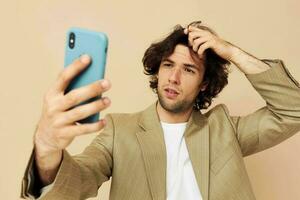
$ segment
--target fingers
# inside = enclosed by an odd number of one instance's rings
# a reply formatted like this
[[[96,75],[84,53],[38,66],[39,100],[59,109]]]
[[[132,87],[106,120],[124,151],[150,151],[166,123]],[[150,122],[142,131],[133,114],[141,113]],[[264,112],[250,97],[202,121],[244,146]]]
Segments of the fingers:
[[[211,34],[210,32],[197,28],[190,26],[188,28],[184,29],[184,33],[187,34],[188,34],[188,39],[190,46],[193,46],[195,41],[196,40],[200,38],[206,38],[208,40],[210,38]]]
[[[72,90],[64,96],[64,101],[61,106],[62,106],[61,109],[63,110],[67,110],[79,104],[80,103],[90,99],[94,97],[100,96],[100,95],[108,90],[111,86],[109,80],[100,80],[102,81],[97,81],[89,85]]]
[[[210,42],[205,42],[207,43],[202,44],[199,48],[197,52],[200,57],[201,58],[202,58],[205,51],[206,50],[210,48],[211,46]]]
[[[66,112],[62,113],[61,119],[60,122],[62,124],[72,124],[77,121],[87,118],[89,116],[99,112],[103,110],[109,106],[111,102],[110,102],[109,98],[105,97],[100,99],[74,108]]]
[[[192,45],[193,51],[198,52],[198,50],[202,44],[203,45],[206,41],[207,43],[208,39],[204,37],[205,38],[198,38],[193,41]]]
[[[93,123],[81,124],[67,126],[63,129],[61,130],[61,134],[62,136],[67,138],[74,137],[91,133],[96,132],[101,130],[105,127],[106,123],[105,119],[102,119],[97,122]]]
[[[63,70],[60,74],[56,82],[53,90],[59,93],[65,91],[65,90],[73,78],[85,69],[91,61],[91,58],[87,55],[83,55],[78,59],[77,59],[70,65]]]
[[[185,28],[184,30],[184,34],[188,34],[188,28]]]
[[[193,51],[197,52],[198,56],[202,58],[205,51],[207,49],[211,47],[211,41],[214,39],[212,33],[211,33],[208,31],[204,30],[191,26],[187,27],[189,28],[184,29],[184,33],[187,34],[188,34],[188,40],[193,49]]]
[[[189,32],[188,39],[191,46],[193,45],[194,41],[200,38],[207,38],[207,39],[211,38],[211,35],[209,33],[205,32],[197,32],[193,31],[195,32]]]
[[[197,33],[202,34],[209,34],[210,32],[209,31],[194,27],[195,26],[190,26],[184,29],[184,31],[185,34]]]

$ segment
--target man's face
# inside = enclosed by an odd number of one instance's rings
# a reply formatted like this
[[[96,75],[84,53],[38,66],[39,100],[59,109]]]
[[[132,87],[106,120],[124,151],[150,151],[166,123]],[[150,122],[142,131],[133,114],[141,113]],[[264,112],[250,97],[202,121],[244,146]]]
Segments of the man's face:
[[[177,113],[183,112],[189,110],[194,104],[196,98],[198,94],[201,89],[206,88],[201,86],[205,70],[203,62],[197,55],[191,55],[189,48],[180,44],[175,47],[174,52],[170,56],[163,59],[160,65],[158,75],[158,85],[157,90],[159,103],[164,109],[170,112]]]

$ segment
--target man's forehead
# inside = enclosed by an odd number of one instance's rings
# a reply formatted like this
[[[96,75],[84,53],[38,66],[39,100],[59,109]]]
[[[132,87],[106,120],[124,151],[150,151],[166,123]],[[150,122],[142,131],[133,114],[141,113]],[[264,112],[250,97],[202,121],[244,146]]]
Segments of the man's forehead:
[[[170,60],[175,61],[174,59],[180,59],[181,62],[194,65],[199,66],[199,67],[203,65],[203,61],[193,50],[186,46],[181,44],[178,44],[174,49],[173,53],[169,56],[164,59],[166,59]]]

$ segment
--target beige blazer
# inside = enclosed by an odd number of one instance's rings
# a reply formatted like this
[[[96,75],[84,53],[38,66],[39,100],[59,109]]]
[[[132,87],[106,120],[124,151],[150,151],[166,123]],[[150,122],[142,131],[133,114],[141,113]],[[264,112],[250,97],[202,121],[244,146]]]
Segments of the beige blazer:
[[[255,199],[246,170],[243,159],[244,157],[271,147],[293,135],[300,130],[300,86],[288,72],[280,60],[264,60],[272,68],[260,74],[246,75],[253,86],[266,102],[266,106],[249,115],[241,117],[230,116],[226,106],[222,104],[216,106],[206,113],[193,112],[189,120],[184,136],[197,181],[203,200],[251,200]],[[166,152],[163,134],[156,108],[156,103],[145,110],[134,114],[112,114],[105,116],[108,122],[106,127],[85,150],[82,154],[71,157],[66,150],[63,154],[63,160],[53,186],[50,191],[42,195],[40,199],[67,200],[85,199],[96,195],[101,184],[112,177],[110,200],[166,200]],[[31,157],[22,184],[22,196],[28,198],[34,192],[33,157]]]

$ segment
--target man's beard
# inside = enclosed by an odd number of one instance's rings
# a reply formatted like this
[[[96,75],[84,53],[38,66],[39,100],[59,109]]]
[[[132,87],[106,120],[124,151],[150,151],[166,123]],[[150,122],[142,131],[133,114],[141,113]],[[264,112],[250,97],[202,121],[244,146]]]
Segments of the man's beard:
[[[193,101],[184,100],[180,101],[177,102],[171,105],[169,104],[165,101],[163,96],[159,90],[157,92],[159,102],[162,107],[163,108],[167,111],[172,113],[176,113],[176,114],[184,112],[188,110],[192,107],[193,107],[194,103]]]

